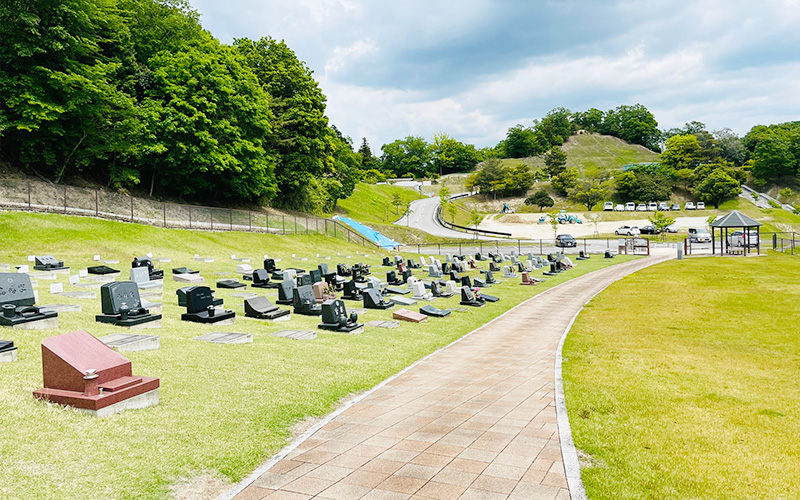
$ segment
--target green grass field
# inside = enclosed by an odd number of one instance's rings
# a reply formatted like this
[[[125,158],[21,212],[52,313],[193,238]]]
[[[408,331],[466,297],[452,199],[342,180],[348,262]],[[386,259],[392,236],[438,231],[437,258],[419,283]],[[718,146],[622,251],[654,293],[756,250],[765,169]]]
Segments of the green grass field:
[[[404,324],[393,330],[368,327],[362,335],[320,333],[316,340],[296,341],[271,335],[282,329],[316,329],[319,318],[293,315],[290,322],[268,322],[243,318],[243,299],[231,296],[237,291],[218,289],[216,293],[238,315],[234,326],[218,327],[182,322],[175,292],[182,285],[171,280],[171,268],[184,266],[199,270],[211,287],[217,278],[238,278],[231,255],[252,258],[252,266],[259,267],[264,253],[280,259],[279,267],[313,268],[320,262],[363,262],[373,265],[373,274],[383,277],[387,269],[379,266],[384,253],[324,236],[306,235],[288,237],[229,232],[190,232],[68,216],[0,212],[0,231],[3,235],[1,263],[25,264],[27,254],[53,254],[75,272],[93,264],[92,255],[118,260],[125,280],[131,258],[149,252],[172,261],[156,265],[166,270],[163,295],[163,328],[142,332],[161,336],[161,349],[127,354],[136,375],[160,377],[160,405],[100,419],[64,407],[35,400],[31,393],[42,386],[40,343],[45,337],[82,329],[100,338],[123,329],[93,321],[100,308],[100,300],[69,299],[49,294],[49,280],[38,280],[39,305],[58,303],[81,303],[83,311],[60,313],[58,330],[30,331],[0,330],[0,339],[13,340],[19,349],[19,361],[0,365],[0,426],[4,431],[0,437],[0,499],[166,499],[177,484],[205,474],[231,482],[242,479],[288,442],[294,425],[308,418],[328,414],[342,399],[368,389],[423,356],[456,339],[527,298],[571,277],[626,260],[592,259],[536,288],[519,286],[510,279],[490,290],[503,299],[498,303],[417,325]],[[192,340],[199,335],[219,330],[254,334],[254,343],[226,346]],[[360,322],[390,319],[392,311],[369,311],[359,316]],[[459,298],[435,300],[436,307],[457,307]],[[202,263],[193,259],[195,254],[216,259],[213,263]],[[257,290],[274,300],[273,290]],[[67,276],[57,277],[68,291]],[[349,309],[361,304],[348,302]]]
[[[798,498],[800,494],[800,473],[797,441],[800,434],[800,388],[797,384],[800,343],[800,260],[772,253],[764,258],[702,258],[668,262],[631,275],[614,284],[588,304],[575,323],[564,347],[564,383],[575,446],[585,454],[583,477],[590,499],[709,499]]]

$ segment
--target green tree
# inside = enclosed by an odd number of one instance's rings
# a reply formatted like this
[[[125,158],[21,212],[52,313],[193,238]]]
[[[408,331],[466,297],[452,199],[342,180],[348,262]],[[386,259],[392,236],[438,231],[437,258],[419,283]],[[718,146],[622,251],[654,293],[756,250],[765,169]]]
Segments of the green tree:
[[[268,200],[275,196],[274,158],[265,151],[264,141],[271,136],[269,99],[240,55],[231,47],[221,46],[214,51],[189,50],[174,54],[162,52],[152,58],[152,83],[142,108],[148,131],[142,142],[142,161],[157,180],[163,192],[168,194],[252,200]]]
[[[551,148],[544,156],[545,166],[544,170],[552,179],[566,170],[567,156],[565,152],[558,146]]]
[[[470,212],[470,225],[474,226],[476,230],[475,237],[477,240],[477,231],[478,227],[482,221],[483,217],[475,207]]]
[[[551,180],[551,186],[555,191],[563,196],[567,196],[568,192],[577,185],[578,177],[577,169],[572,168],[564,171]]]
[[[558,218],[559,212],[554,210],[548,213],[549,218],[549,222],[554,235],[554,240],[556,237],[558,232],[559,226]]]
[[[792,189],[788,187],[787,187],[780,190],[778,194],[786,200],[788,200],[792,195]]]
[[[665,149],[660,156],[660,160],[663,165],[674,172],[681,170],[688,169],[693,170],[699,163],[701,155],[701,149],[696,136],[689,134],[676,135],[667,139]]]
[[[615,179],[617,193],[620,198],[626,201],[632,201],[634,198],[636,186],[636,174],[630,170],[617,175]]]
[[[399,193],[393,193],[392,195],[390,204],[395,207],[396,211],[396,214],[399,215],[399,208],[403,205],[403,201]]]
[[[474,187],[478,187],[482,193],[495,193],[499,186],[502,184],[505,177],[505,170],[502,166],[501,160],[493,157],[488,159],[483,162],[483,167],[473,174],[468,177],[466,185],[469,190]]]
[[[442,175],[457,172],[466,172],[472,170],[479,161],[480,157],[479,153],[473,145],[466,145],[450,137],[446,133],[435,134],[433,143],[431,146],[431,160],[434,171]]]
[[[505,155],[510,158],[521,158],[535,156],[540,154],[547,150],[548,144],[544,137],[540,133],[533,129],[520,124],[509,129],[504,143]]]
[[[596,108],[592,108],[587,111],[574,113],[572,117],[573,123],[577,129],[582,129],[591,132],[597,132],[601,129],[604,117],[604,112]]]
[[[749,153],[743,144],[741,139],[730,128],[726,128],[712,132],[720,149],[720,155],[723,160],[729,161],[740,167],[749,159]]]
[[[410,174],[415,178],[427,177],[434,173],[435,171],[431,161],[431,149],[425,139],[420,137],[409,136],[404,139],[395,141],[382,146],[383,153],[381,159],[385,169],[390,171],[396,176],[402,176]]]
[[[455,219],[458,209],[457,205],[455,203],[451,202],[446,204],[445,208],[446,212],[450,219],[450,223],[455,223]]]
[[[271,134],[263,136],[268,140],[267,149],[276,153],[275,175],[280,196],[277,200],[278,205],[302,209],[312,209],[311,194],[312,179],[317,179],[332,175],[335,167],[333,152],[334,135],[329,128],[325,110],[326,99],[318,84],[313,78],[313,73],[284,42],[265,37],[255,41],[244,38],[235,40],[234,44],[256,76],[263,89],[270,97],[269,106],[274,118],[274,126]]]
[[[651,216],[647,218],[656,229],[656,231],[662,235],[662,240],[665,239],[666,234],[665,229],[674,223],[675,219],[672,217],[667,216],[663,211],[657,211]]]
[[[524,203],[527,205],[535,205],[539,206],[541,213],[545,207],[550,207],[554,206],[555,202],[549,194],[544,189],[540,189],[532,195],[527,198]]]
[[[361,157],[361,164],[363,170],[369,170],[374,169],[379,170],[381,166],[380,160],[373,155],[368,142],[366,138],[362,138],[362,143],[359,148],[358,153]]]
[[[690,183],[693,177],[693,170],[688,168],[684,168],[675,171],[673,175],[675,180],[683,184],[684,189],[688,189]]]
[[[658,129],[658,125],[653,115],[641,104],[634,105],[622,105],[613,110],[609,110],[604,117],[601,133],[615,136],[632,143],[642,145],[654,151],[658,151],[658,144],[661,134]]]
[[[608,197],[608,187],[601,182],[594,180],[579,181],[574,188],[570,192],[570,196],[573,200],[586,206],[588,211],[591,211],[594,206],[604,199]]]
[[[756,146],[753,155],[753,164],[752,173],[754,177],[761,179],[768,180],[774,177],[782,175],[793,175],[796,173],[795,158],[790,149],[790,144],[787,139],[778,134],[770,134],[763,138]]]
[[[695,188],[695,193],[703,202],[712,204],[718,209],[721,202],[736,196],[742,191],[738,182],[726,172],[722,169],[716,169],[698,185]]]
[[[534,129],[544,140],[549,147],[560,146],[569,138],[573,131],[573,125],[571,119],[572,114],[568,109],[562,108],[555,108],[549,112],[542,119],[535,122]]]
[[[524,194],[531,188],[534,182],[534,175],[526,165],[522,163],[514,167],[508,167],[504,169],[503,182],[503,187],[502,192],[506,195]]]

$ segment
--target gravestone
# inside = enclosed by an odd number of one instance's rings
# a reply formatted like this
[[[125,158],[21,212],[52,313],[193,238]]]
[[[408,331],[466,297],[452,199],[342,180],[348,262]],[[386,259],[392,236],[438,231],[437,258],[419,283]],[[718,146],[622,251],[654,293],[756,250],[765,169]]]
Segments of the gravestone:
[[[408,298],[398,295],[394,295],[390,298],[390,302],[397,304],[408,306],[416,304],[418,302],[414,299]]]
[[[200,284],[204,283],[204,278],[198,274],[173,274],[173,281],[180,283],[185,283]]]
[[[400,262],[397,266],[397,271],[402,275],[408,268],[408,266],[404,263],[406,262]]]
[[[163,284],[161,281],[151,280],[149,270],[145,267],[135,267],[130,269],[130,281],[135,282],[140,289],[151,289],[162,288]]]
[[[297,282],[297,278],[298,272],[296,269],[290,268],[283,271],[282,276],[283,276],[282,280],[291,280],[295,282],[296,283]]]
[[[295,284],[293,280],[289,279],[285,279],[284,281],[280,282],[278,290],[278,299],[276,302],[277,304],[286,305],[292,304],[294,299],[294,292]]]
[[[207,334],[194,338],[193,340],[201,341],[218,344],[225,344],[227,345],[234,344],[253,343],[253,335],[248,333],[213,332]]]
[[[350,267],[343,263],[338,263],[337,266],[337,274],[340,276],[347,278],[351,276],[351,271]]]
[[[448,253],[445,254],[446,260],[446,262],[451,263],[452,261],[452,255]]]
[[[99,338],[99,340],[109,347],[119,352],[133,352],[160,349],[160,337],[156,336],[121,333],[117,333]]]
[[[428,318],[428,316],[424,314],[406,309],[399,309],[393,312],[393,319],[417,323],[426,322]]]
[[[484,273],[484,277],[487,284],[491,285],[492,284],[497,284],[498,282],[494,279],[492,271],[485,271]]]
[[[13,341],[0,340],[0,363],[17,361],[18,357],[18,349],[14,345]]]
[[[366,323],[366,326],[391,329],[393,328],[397,328],[400,326],[399,322],[395,321],[374,320]]]
[[[450,293],[447,293],[442,286],[441,282],[437,281],[433,281],[431,284],[431,293],[433,297],[440,297],[445,298],[450,297],[454,294]]]
[[[317,333],[314,331],[292,330],[282,330],[275,333],[272,336],[289,338],[295,340],[312,340],[317,338]]]
[[[258,269],[254,270],[252,275],[253,283],[251,283],[251,287],[260,288],[274,288],[273,283],[270,282],[270,276],[268,272],[264,269]]]
[[[388,293],[399,295],[406,295],[410,293],[410,290],[397,286],[387,286],[384,290]]]
[[[407,283],[409,278],[412,276],[412,272],[409,270],[407,269],[402,272],[402,281],[403,283]]]
[[[418,269],[421,268],[421,265],[416,263],[414,259],[413,258],[409,258],[407,262],[408,268],[414,269]]]
[[[425,257],[424,256],[420,256],[419,261],[420,259],[420,266],[422,267],[426,267],[429,265],[426,261]]]
[[[285,309],[281,309],[272,303],[264,296],[259,296],[243,300],[244,304],[245,316],[259,319],[274,320],[278,318],[285,317],[288,319],[290,311]]]
[[[398,278],[395,271],[394,270],[386,273],[386,280],[387,284],[392,285],[398,285],[402,284],[402,280]]]
[[[364,308],[369,309],[379,309],[384,310],[393,307],[394,304],[385,300],[379,289],[373,288],[368,288],[364,291],[363,298],[364,302],[363,303]]]
[[[611,250],[607,249],[604,254],[604,258],[614,258],[614,256]]]
[[[322,274],[320,270],[318,269],[313,269],[309,271],[309,274],[311,278],[311,283],[313,284],[318,283],[323,281]]]
[[[485,305],[485,301],[481,299],[481,297],[475,295],[472,290],[468,287],[464,286],[465,287],[461,287],[461,299],[460,304],[463,305],[475,307],[481,307]]]
[[[199,271],[190,269],[185,267],[178,267],[172,269],[172,274],[199,274]]]
[[[0,325],[17,329],[53,329],[58,327],[57,312],[48,309],[35,306],[36,298],[29,275],[17,273],[0,273]]]
[[[441,264],[441,269],[444,274],[449,274],[452,270],[451,264],[446,262]]]
[[[550,276],[554,276],[558,275],[559,271],[555,262],[551,262],[550,265],[550,270],[548,271],[543,271],[543,275]]]
[[[163,270],[155,269],[151,259],[148,257],[137,257],[132,261],[131,268],[146,268],[148,272],[148,280],[154,280],[163,279]]]
[[[503,271],[504,272],[503,277],[506,278],[513,278],[517,277],[517,275],[511,268],[511,266],[504,266]]]
[[[63,261],[59,261],[52,256],[49,255],[45,256],[36,256],[34,260],[34,269],[38,271],[55,271],[68,270],[70,267],[65,267]]]
[[[87,268],[88,273],[94,275],[103,275],[120,274],[120,271],[109,267],[105,265],[99,266],[92,266]]]
[[[241,264],[236,266],[236,271],[238,274],[242,274],[246,276],[248,275],[252,275],[254,271],[254,270],[250,264]]]
[[[498,297],[494,296],[482,293],[481,293],[479,297],[476,297],[480,300],[482,300],[486,302],[497,302],[501,299]]]
[[[366,280],[362,273],[362,269],[354,266],[351,269],[351,279],[354,281],[364,283]]]
[[[430,265],[429,268],[429,276],[432,278],[440,278],[443,276],[441,271],[434,265]]]
[[[405,262],[402,256],[396,255],[394,259],[394,263],[395,267],[399,266],[400,264]]]
[[[101,288],[101,306],[102,314],[96,315],[96,321],[123,327],[156,328],[161,326],[161,314],[152,314],[142,306],[137,285],[130,281],[122,281],[103,284]]]
[[[521,276],[521,285],[536,285],[536,282],[530,278],[530,276],[528,272],[523,272]]]
[[[412,284],[412,290],[413,294],[412,297],[417,300],[429,300],[433,297],[432,293],[427,291],[423,282],[419,281]]]
[[[325,301],[322,305],[322,323],[318,325],[318,328],[333,331],[344,333],[358,333],[363,330],[364,324],[358,324],[358,315],[352,312],[348,317],[344,303],[342,300],[333,299]]]
[[[215,308],[215,301],[212,290],[206,286],[196,286],[189,289],[186,293],[186,306],[187,312],[181,315],[181,320],[186,321],[202,323],[225,324],[233,324],[235,320],[235,313],[231,310],[220,310]]]
[[[298,287],[303,286],[310,286],[314,283],[310,274],[304,274],[299,274],[296,278],[296,282]]]
[[[463,276],[460,281],[462,286],[466,286],[472,288],[472,284],[471,280],[469,276]]]
[[[328,300],[332,300],[336,299],[335,291],[326,284],[321,282],[317,282],[312,285],[312,290],[313,288],[315,298],[318,303],[322,303]]]
[[[42,343],[42,359],[44,388],[33,392],[35,398],[74,407],[96,416],[101,417],[129,409],[139,409],[158,404],[159,378],[133,376],[130,361],[85,331],[77,331],[45,339]]]
[[[388,257],[383,257],[382,265],[385,267],[392,267],[392,264],[389,257],[387,256]]]
[[[346,300],[355,300],[360,301],[364,299],[360,292],[355,282],[351,280],[344,284],[344,289],[342,298]]]
[[[445,283],[445,293],[452,295],[456,294],[458,291],[457,285],[455,281],[449,280]]]
[[[580,250],[579,253],[578,257],[575,258],[578,260],[589,260],[590,258],[591,257],[587,254],[586,254],[584,250]]]
[[[186,307],[187,303],[186,297],[188,292],[197,286],[189,286],[187,287],[183,287],[176,290],[176,294],[178,298],[178,305],[182,307]],[[223,304],[223,299],[214,299],[211,305],[217,306]],[[212,296],[214,292],[212,289]],[[142,294],[139,295],[142,296]]]
[[[382,286],[382,284],[379,278],[372,276],[367,280],[366,287],[369,288],[375,288],[379,290],[381,290]],[[364,288],[362,287],[358,287],[362,289]]]
[[[498,272],[501,270],[498,264],[493,261],[491,263],[490,261],[489,270],[492,272]]]
[[[476,287],[483,288],[491,286],[491,285],[487,283],[484,279],[476,277],[473,281],[472,285]]]
[[[428,316],[439,317],[445,317],[450,315],[451,313],[449,310],[436,308],[431,305],[426,305],[420,308],[420,313],[424,314]]]
[[[321,306],[317,302],[311,285],[302,285],[304,286],[299,286],[293,290],[293,303],[294,313],[304,315],[319,316],[322,311]]]
[[[234,279],[224,279],[216,281],[216,287],[224,289],[232,289],[245,288],[248,286],[244,283],[242,283]]]

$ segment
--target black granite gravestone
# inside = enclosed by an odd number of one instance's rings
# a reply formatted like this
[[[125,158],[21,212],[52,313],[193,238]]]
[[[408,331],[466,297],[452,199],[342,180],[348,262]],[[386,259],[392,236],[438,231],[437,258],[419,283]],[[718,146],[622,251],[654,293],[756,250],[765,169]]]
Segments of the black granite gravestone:
[[[118,273],[121,271],[109,267],[104,265],[99,266],[92,266],[87,268],[88,274],[97,275],[104,275]]]
[[[501,270],[498,264],[493,261],[491,262],[490,263],[489,270],[493,272],[500,272]]]
[[[387,284],[392,285],[398,285],[402,284],[402,280],[398,278],[397,279],[396,271],[390,271],[386,273],[386,278]]]
[[[481,293],[479,298],[477,299],[487,302],[497,302],[501,299],[498,297],[494,296],[482,293]]]
[[[162,316],[158,314],[150,314],[148,310],[142,307],[137,284],[131,281],[110,282],[101,286],[101,306],[102,314],[96,316],[96,321],[125,327],[129,327],[160,320]]]
[[[407,263],[409,268],[414,269],[418,269],[422,267],[421,264],[416,263],[414,259],[413,258],[409,258]]]
[[[469,276],[464,276],[460,279],[462,287],[463,286],[466,286],[472,288],[472,284],[471,280]],[[455,281],[457,280],[452,280]]]
[[[212,290],[206,286],[194,286],[186,294],[186,304],[187,312],[181,315],[181,319],[185,321],[204,323],[216,323],[235,318],[235,312],[228,310],[217,310],[214,306],[215,301]]]
[[[448,274],[452,271],[452,267],[450,263],[446,262],[444,263],[442,263],[441,269],[444,274]]]
[[[404,258],[400,256],[395,256],[394,263],[395,261],[395,267],[399,266],[400,264],[405,262]]]
[[[361,269],[354,266],[351,269],[351,279],[359,283],[362,283],[366,282],[366,278],[362,275],[362,269]]]
[[[476,261],[483,261],[487,260],[485,256],[484,256],[480,253],[476,253],[474,257]]]
[[[48,255],[46,256],[36,256],[35,258],[34,269],[40,271],[54,271],[58,270],[69,269],[69,267],[65,267],[63,261],[59,261],[52,256]]]
[[[199,274],[199,270],[194,270],[184,267],[180,267],[176,268],[173,268],[172,271],[173,274]]]
[[[296,278],[297,287],[311,285],[314,283],[310,274],[299,274]]]
[[[337,266],[337,274],[340,276],[348,278],[351,276],[351,271],[350,267],[343,263],[338,263]]]
[[[384,257],[382,263],[383,266],[386,267],[393,267],[389,257]]]
[[[434,297],[438,297],[445,298],[450,297],[453,295],[446,292],[441,282],[437,281],[433,281],[430,285],[431,292]]]
[[[277,284],[271,282],[269,273],[264,269],[257,269],[253,271],[253,273],[251,287],[260,288],[274,288],[278,286]]]
[[[271,273],[281,271],[281,269],[277,268],[275,262],[275,260],[271,258],[266,258],[263,262],[264,269],[269,273]]]
[[[361,275],[363,276],[367,276],[371,274],[369,265],[362,263],[357,263],[353,265],[353,269],[358,269]]]
[[[524,264],[521,262],[517,262],[516,264],[517,272],[524,272],[525,270]]]
[[[35,306],[35,296],[29,275],[24,273],[0,273],[0,326],[15,326],[58,317],[57,312]]]
[[[470,286],[474,285],[476,287],[482,288],[490,286],[484,279],[476,277],[473,281],[473,283],[466,286]],[[463,284],[463,279],[462,282]]]
[[[224,289],[232,289],[245,288],[248,286],[244,283],[242,283],[234,279],[224,279],[216,281],[216,287]]]
[[[451,314],[451,311],[445,309],[441,309],[434,307],[431,305],[426,305],[420,308],[420,313],[424,314],[428,316],[439,317],[445,317]]]
[[[279,283],[277,304],[286,305],[292,304],[293,302],[295,284],[293,280],[287,279]]]
[[[290,311],[285,309],[281,309],[274,305],[265,296],[258,296],[246,299],[245,298],[244,305],[245,315],[252,318],[272,320],[281,317],[289,315]]]
[[[364,302],[363,303],[365,309],[387,309],[393,307],[394,304],[385,300],[379,289],[373,288],[368,288],[364,291],[363,298]]]
[[[495,284],[498,282],[494,279],[493,275],[493,271],[486,271],[484,272],[485,282],[488,284]]]
[[[318,268],[314,270],[310,270],[309,272],[309,276],[310,274],[312,284],[323,281],[321,272]]]
[[[485,301],[480,298],[475,296],[472,291],[469,287],[463,286],[461,289],[461,299],[460,304],[475,307],[481,307],[485,305]]]
[[[178,298],[178,305],[183,307],[187,307],[187,302],[186,297],[189,291],[198,285],[190,286],[179,288],[175,291]],[[220,299],[213,299],[212,304],[215,306],[223,304],[223,299],[219,298]],[[211,292],[213,297],[214,290],[212,290]]]
[[[548,271],[543,271],[543,275],[552,276],[556,276],[559,272],[556,262],[551,262],[550,265],[550,270]]]
[[[407,269],[402,272],[402,283],[407,283],[409,278],[413,275],[412,274],[411,270]]]
[[[449,273],[450,280],[458,282],[462,280],[461,279],[457,271],[453,270],[452,269]]]
[[[604,254],[604,258],[614,258],[614,256],[611,250],[607,249]]]
[[[346,300],[355,300],[359,301],[364,299],[358,288],[355,281],[347,281],[344,285],[343,295],[342,298]]]
[[[321,314],[322,310],[320,304],[317,304],[313,289],[311,285],[302,285],[304,286],[299,286],[293,290],[293,302],[294,312],[297,314],[317,316]]]
[[[358,315],[354,312],[348,317],[343,300],[333,299],[327,300],[322,304],[322,323],[318,325],[318,328],[328,330],[345,333],[349,333],[363,327],[363,324],[358,324]]]
[[[164,272],[161,270],[155,269],[152,260],[148,257],[136,257],[132,262],[131,267],[134,268],[145,267],[148,269],[149,279],[152,280],[163,279]]]

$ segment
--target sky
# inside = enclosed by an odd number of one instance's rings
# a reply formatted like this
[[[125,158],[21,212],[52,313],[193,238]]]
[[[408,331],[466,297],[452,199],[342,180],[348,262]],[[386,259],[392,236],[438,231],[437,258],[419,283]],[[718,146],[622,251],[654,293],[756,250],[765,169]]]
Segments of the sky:
[[[709,132],[727,127],[742,136],[754,125],[800,120],[800,0],[697,0],[690,2],[670,0],[409,0],[392,2],[369,0],[189,0],[200,13],[202,25],[223,43],[232,43],[233,39],[270,37],[284,41],[311,70],[327,99],[327,117],[358,146],[364,136],[377,156],[382,145],[413,135],[432,141],[434,134],[445,134],[478,147],[493,147],[517,124],[528,126],[557,106],[580,112],[594,107],[605,111],[621,105],[641,104],[651,110],[663,131],[695,120],[705,123]]]

